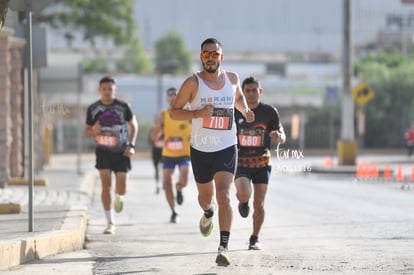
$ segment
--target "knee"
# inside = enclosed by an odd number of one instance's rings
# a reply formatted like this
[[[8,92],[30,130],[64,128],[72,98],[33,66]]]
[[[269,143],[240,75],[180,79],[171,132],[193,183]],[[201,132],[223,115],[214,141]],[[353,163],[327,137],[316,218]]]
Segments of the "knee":
[[[241,202],[245,202],[249,200],[250,198],[250,194],[251,196],[250,192],[246,191],[238,190],[236,194],[237,199]]]
[[[216,195],[217,203],[221,205],[223,205],[230,204],[231,200],[230,197],[230,193],[224,190],[220,191],[218,191]]]
[[[264,206],[264,202],[262,201],[254,201],[253,203],[254,211],[260,212],[264,212],[265,211]]]

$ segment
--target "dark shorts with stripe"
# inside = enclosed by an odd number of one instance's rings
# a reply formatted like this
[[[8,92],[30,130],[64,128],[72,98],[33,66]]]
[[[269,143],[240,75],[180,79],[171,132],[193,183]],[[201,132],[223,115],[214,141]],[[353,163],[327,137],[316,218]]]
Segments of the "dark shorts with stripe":
[[[257,168],[241,167],[237,167],[237,169],[235,179],[239,178],[240,177],[245,177],[252,181],[253,184],[262,183],[267,184],[269,180],[272,168],[270,167],[272,166],[266,166],[264,167]]]
[[[115,172],[127,172],[132,169],[131,168],[131,162],[130,158],[123,155],[124,152],[114,152],[107,150],[96,148],[95,152],[96,156],[96,163],[95,168],[99,170],[103,169],[107,169],[111,170]]]
[[[191,161],[194,178],[197,183],[206,183],[211,181],[214,177],[215,173],[223,171],[228,172],[234,174],[235,172],[237,157],[237,149],[235,145],[216,152],[203,152],[195,149],[191,147]]]

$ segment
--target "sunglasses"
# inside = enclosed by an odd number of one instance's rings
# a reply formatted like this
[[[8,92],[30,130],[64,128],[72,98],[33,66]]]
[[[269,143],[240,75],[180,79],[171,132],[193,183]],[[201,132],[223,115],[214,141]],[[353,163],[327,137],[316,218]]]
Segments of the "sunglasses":
[[[203,58],[208,58],[211,54],[212,58],[218,58],[221,54],[220,52],[214,51],[208,52],[210,51],[205,51],[201,52],[201,54]]]

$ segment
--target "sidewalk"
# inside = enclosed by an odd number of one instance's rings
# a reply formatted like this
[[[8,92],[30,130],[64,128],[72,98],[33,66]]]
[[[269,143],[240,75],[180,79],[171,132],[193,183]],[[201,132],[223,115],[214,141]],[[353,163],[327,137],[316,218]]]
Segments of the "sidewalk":
[[[82,155],[82,175],[77,175],[77,155],[52,155],[51,164],[46,166],[41,174],[35,177],[44,179],[48,182],[46,186],[35,185],[33,191],[33,232],[29,232],[28,193],[28,185],[21,186],[9,185],[5,188],[0,190],[0,203],[4,204],[11,203],[20,204],[22,210],[20,214],[0,214],[0,270],[19,265],[31,260],[43,258],[60,253],[81,249],[84,244],[87,225],[88,206],[92,198],[98,174],[94,168],[94,154]]]

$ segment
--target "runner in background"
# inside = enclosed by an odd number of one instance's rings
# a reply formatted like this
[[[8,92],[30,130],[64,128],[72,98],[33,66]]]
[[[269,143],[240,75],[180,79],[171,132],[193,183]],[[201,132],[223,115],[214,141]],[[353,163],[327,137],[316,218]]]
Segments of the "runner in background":
[[[85,136],[95,138],[96,142],[96,167],[99,171],[102,187],[101,198],[107,221],[107,227],[104,232],[106,234],[115,234],[115,221],[111,205],[112,172],[115,172],[115,195],[114,208],[117,213],[121,212],[123,208],[123,197],[126,193],[127,177],[127,173],[131,168],[131,162],[130,158],[135,152],[135,143],[138,132],[138,123],[130,108],[129,104],[116,98],[116,87],[114,78],[107,76],[101,79],[99,83],[99,91],[101,99],[92,104],[88,107],[87,112],[85,131]]]
[[[189,120],[178,121],[170,119],[170,109],[165,109],[158,115],[153,129],[151,135],[152,140],[155,143],[162,132],[164,136],[164,146],[162,150],[163,180],[163,184],[166,198],[172,213],[171,212],[170,223],[179,223],[178,213],[175,206],[174,193],[174,188],[176,191],[176,201],[178,205],[182,205],[184,198],[182,189],[187,186],[188,180],[190,157],[190,146],[191,124]],[[177,89],[172,87],[167,90],[167,103],[171,106],[176,97]],[[178,168],[178,181],[173,189],[173,175],[176,165]]]

